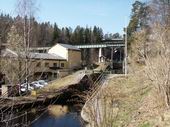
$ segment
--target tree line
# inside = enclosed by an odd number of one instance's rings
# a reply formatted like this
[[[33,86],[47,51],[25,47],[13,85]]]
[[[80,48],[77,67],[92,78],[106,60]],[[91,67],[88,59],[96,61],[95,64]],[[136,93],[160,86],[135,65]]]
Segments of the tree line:
[[[57,24],[56,23],[52,24],[49,22],[45,22],[39,23],[38,20],[37,22],[33,16],[31,19],[32,30],[31,28],[31,37],[30,46],[33,47],[39,47],[52,46],[57,43],[63,43],[75,45],[76,44],[88,44],[97,43],[101,42],[102,39],[106,39],[119,38],[121,37],[119,33],[115,33],[115,34],[110,33],[104,34],[102,28],[96,26],[92,27],[84,27],[78,26],[74,29],[70,27],[65,27],[59,28]],[[14,25],[15,25],[19,33],[22,33],[19,28],[20,28],[20,22],[22,19],[20,16],[12,17],[10,15],[2,14],[1,12],[0,19],[0,28],[1,42],[6,43],[7,41],[7,35],[9,32],[13,24]]]

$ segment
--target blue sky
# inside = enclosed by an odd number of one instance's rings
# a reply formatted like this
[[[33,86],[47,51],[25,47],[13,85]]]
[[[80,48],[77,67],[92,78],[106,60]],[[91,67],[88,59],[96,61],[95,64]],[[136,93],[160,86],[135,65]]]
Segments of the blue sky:
[[[118,32],[122,34],[123,32],[123,27],[128,24],[130,16],[132,5],[133,4],[135,0],[37,0],[36,5],[38,9],[35,15],[36,19],[40,22],[49,21],[52,23],[56,22],[60,28],[61,27],[69,26],[73,28],[74,28],[78,25],[85,27],[86,26],[92,26],[96,25],[102,28],[105,34],[106,33],[114,33]],[[17,15],[16,14],[15,10],[16,0],[0,0],[0,12],[8,13],[13,16]]]

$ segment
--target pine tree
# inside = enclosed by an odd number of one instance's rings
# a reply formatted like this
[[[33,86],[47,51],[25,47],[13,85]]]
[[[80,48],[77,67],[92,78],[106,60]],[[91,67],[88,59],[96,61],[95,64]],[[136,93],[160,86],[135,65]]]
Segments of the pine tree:
[[[56,23],[54,25],[53,37],[52,41],[54,45],[55,42],[59,42],[58,41],[61,35],[61,31],[58,27]]]
[[[149,6],[146,5],[146,3],[143,3],[139,1],[135,1],[135,3],[131,6],[133,7],[132,10],[131,18],[127,29],[128,42],[128,46],[129,50],[131,47],[131,43],[133,43],[133,33],[142,29],[142,28],[146,28],[148,25],[147,20],[148,16]]]

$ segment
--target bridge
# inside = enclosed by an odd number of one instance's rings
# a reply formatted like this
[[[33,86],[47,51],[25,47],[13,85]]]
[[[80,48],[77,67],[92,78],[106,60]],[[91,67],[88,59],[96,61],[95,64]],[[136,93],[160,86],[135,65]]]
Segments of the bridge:
[[[76,45],[74,46],[81,49],[92,48],[101,48],[112,47],[116,47],[114,48],[119,47],[125,47],[124,39],[113,39],[111,40],[105,40],[107,41],[103,40],[101,43],[95,44],[90,44],[80,45]]]
[[[121,38],[121,39],[104,40],[103,39],[100,43],[94,44],[88,44],[80,45],[76,45],[74,46],[80,49],[90,49],[95,48],[99,49],[98,59],[98,63],[101,63],[105,61],[104,58],[105,56],[102,55],[102,49],[105,48],[109,48],[107,47],[111,48],[111,66],[113,69],[113,56],[116,51],[117,53],[117,50],[121,48],[125,48],[125,40]]]

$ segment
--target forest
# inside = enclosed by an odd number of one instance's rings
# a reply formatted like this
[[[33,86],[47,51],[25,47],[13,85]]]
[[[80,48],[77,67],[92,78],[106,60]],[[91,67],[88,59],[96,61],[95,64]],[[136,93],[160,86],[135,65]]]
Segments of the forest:
[[[101,28],[97,26],[91,27],[85,26],[87,27],[82,27],[78,25],[75,29],[74,29],[70,27],[65,27],[59,28],[57,24],[57,23],[52,24],[49,22],[45,22],[39,23],[33,16],[30,21],[31,23],[31,36],[30,47],[43,47],[52,46],[56,44],[57,43],[63,43],[75,45],[76,44],[85,44],[100,43],[102,39],[110,39],[115,38],[119,38],[122,36],[118,33],[113,33],[115,34],[109,33],[104,34],[102,28]],[[0,18],[0,29],[1,41],[2,43],[6,43],[7,41],[7,36],[10,30],[12,25],[15,25],[17,29],[18,33],[22,34],[20,27],[21,24],[19,23],[23,20],[20,16],[14,17],[9,16],[11,15],[1,13]]]

